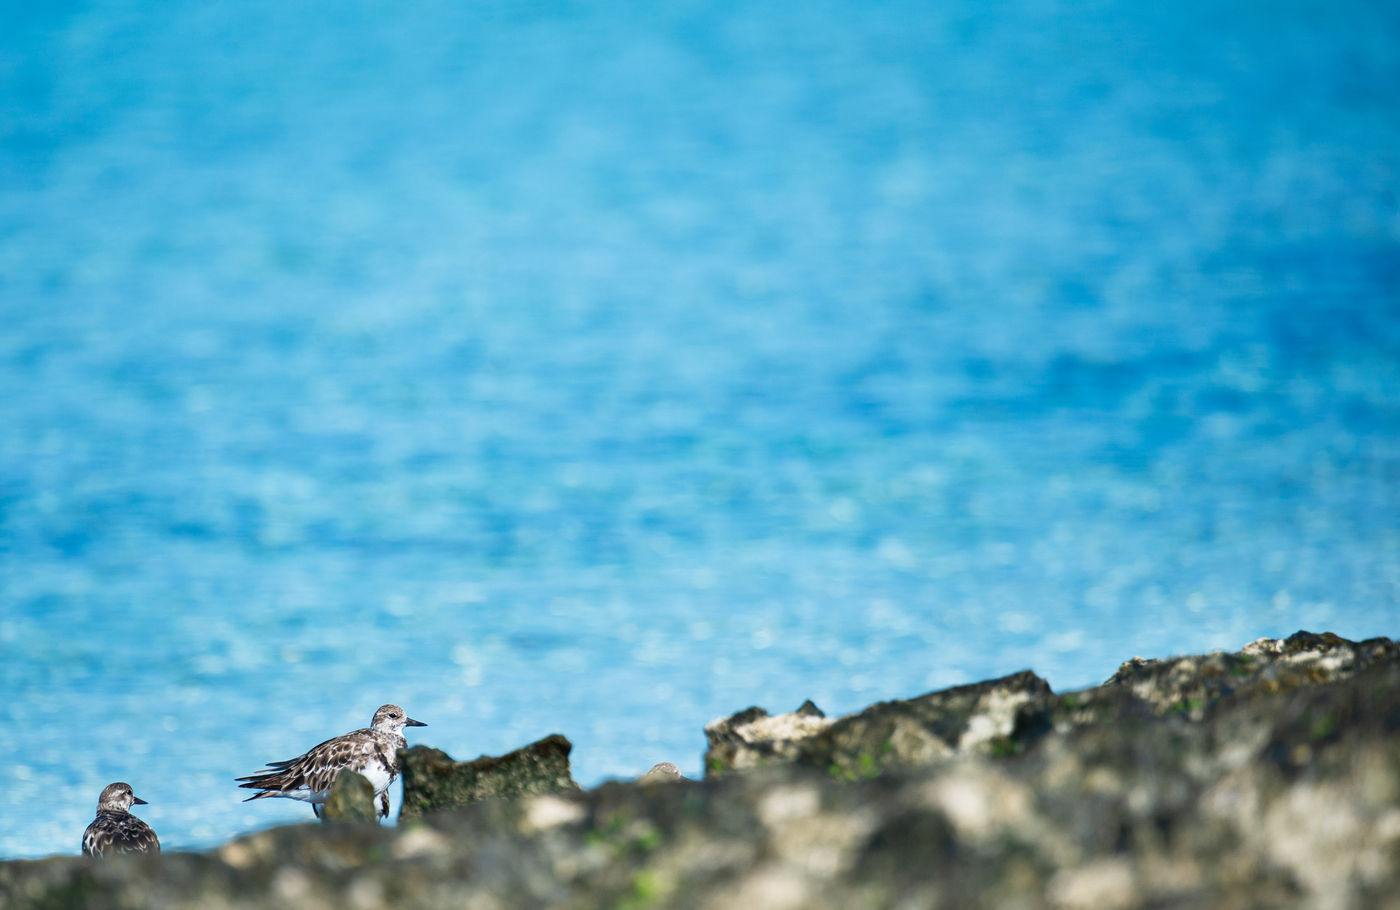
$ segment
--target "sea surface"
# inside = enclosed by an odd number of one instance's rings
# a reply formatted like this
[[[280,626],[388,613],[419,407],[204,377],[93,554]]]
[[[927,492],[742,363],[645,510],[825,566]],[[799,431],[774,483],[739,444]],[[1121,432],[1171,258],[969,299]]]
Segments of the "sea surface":
[[[1305,628],[1359,638],[1400,634],[1400,9],[1374,0],[893,2],[195,2],[0,2],[0,716],[0,858],[75,852],[105,783],[130,781],[167,849],[192,849],[312,814],[304,804],[272,799],[243,806],[232,779],[360,725],[390,700],[428,724],[408,736],[462,758],[505,752],[556,731],[569,736],[580,783],[636,775],[664,759],[699,777],[705,722],[755,704],[786,712],[810,697],[830,713],[1033,667],[1059,691],[1101,682],[1125,659],[1227,648]]]

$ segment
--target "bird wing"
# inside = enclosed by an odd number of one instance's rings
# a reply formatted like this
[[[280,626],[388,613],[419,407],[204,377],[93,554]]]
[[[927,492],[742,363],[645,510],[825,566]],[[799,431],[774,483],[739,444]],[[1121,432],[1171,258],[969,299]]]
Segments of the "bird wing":
[[[85,830],[82,841],[82,853],[86,856],[101,856],[103,847],[105,843],[100,825],[100,818],[90,824]]]
[[[306,789],[317,793],[328,791],[337,772],[345,767],[362,767],[365,757],[373,753],[374,741],[370,730],[359,730],[322,742],[298,758],[283,762],[269,763],[269,770],[241,778],[240,787],[265,791],[248,799],[255,799],[264,795]]]
[[[102,857],[107,852],[122,854],[127,853],[157,853],[161,851],[158,839],[152,828],[139,818],[127,814],[101,813],[85,830],[82,846],[83,855]]]

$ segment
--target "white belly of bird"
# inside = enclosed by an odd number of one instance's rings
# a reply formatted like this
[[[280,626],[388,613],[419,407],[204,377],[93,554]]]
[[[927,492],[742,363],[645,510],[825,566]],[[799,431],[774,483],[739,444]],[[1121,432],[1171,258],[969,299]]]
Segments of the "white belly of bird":
[[[349,766],[350,770],[363,775],[373,788],[375,797],[388,789],[393,780],[385,766],[378,762],[366,762],[363,767]],[[324,802],[330,798],[330,790],[312,790],[308,787],[298,787],[297,790],[285,790],[280,792],[279,797],[287,797],[293,799],[299,799],[303,802]]]
[[[389,770],[377,762],[371,762],[360,768],[350,768],[363,776],[371,783],[376,797],[382,792],[387,789],[392,780]],[[330,790],[316,791],[303,787],[296,790],[285,791],[278,795],[312,803],[326,803]]]
[[[388,788],[392,780],[389,769],[378,761],[368,763],[364,768],[354,769],[366,778],[372,785],[376,796]]]

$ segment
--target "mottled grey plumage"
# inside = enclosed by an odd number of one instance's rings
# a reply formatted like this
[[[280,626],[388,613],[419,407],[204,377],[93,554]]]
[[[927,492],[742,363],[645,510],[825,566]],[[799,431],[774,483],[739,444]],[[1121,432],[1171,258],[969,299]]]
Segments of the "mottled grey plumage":
[[[644,783],[654,783],[660,781],[672,781],[685,779],[676,765],[670,762],[661,762],[656,764],[639,779]]]
[[[427,726],[408,717],[398,705],[384,705],[375,712],[371,727],[354,731],[321,743],[295,759],[268,763],[269,770],[238,779],[240,787],[263,791],[243,801],[272,797],[286,797],[310,802],[317,817],[339,770],[350,769],[363,775],[371,782],[380,801],[381,816],[387,816],[389,811],[388,788],[398,776],[397,750],[406,746],[402,731],[405,726]]]
[[[148,824],[128,812],[133,804],[146,804],[145,800],[136,798],[129,783],[117,782],[107,786],[100,795],[96,818],[85,830],[82,841],[82,854],[101,858],[104,854],[147,853],[160,853],[160,847],[156,834]]]

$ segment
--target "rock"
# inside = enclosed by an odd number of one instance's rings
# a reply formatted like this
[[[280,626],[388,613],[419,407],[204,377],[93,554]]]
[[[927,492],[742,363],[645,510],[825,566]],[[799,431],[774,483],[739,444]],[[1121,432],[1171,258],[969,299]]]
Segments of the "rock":
[[[728,718],[714,721],[706,726],[705,731],[709,746],[705,756],[706,775],[715,775],[737,770],[766,766],[770,760],[794,761],[799,744],[810,739],[831,724],[825,717],[801,712],[771,716],[763,708],[751,707]]]
[[[804,735],[797,723],[751,710],[719,730],[738,754],[750,754],[744,730],[782,728],[764,767],[659,785],[613,781],[595,789],[474,802],[466,809],[436,812],[398,825],[299,825],[259,832],[204,854],[170,852],[122,863],[90,863],[76,857],[0,864],[0,907],[242,908],[287,907],[425,910],[436,907],[787,907],[820,910],[896,907],[1154,908],[1171,907],[1288,908],[1393,906],[1400,887],[1400,661],[1393,642],[1292,637],[1229,654],[1135,663],[1101,687],[1057,696],[1030,674],[869,708]],[[945,751],[920,764],[915,748],[871,778],[850,780],[819,765],[820,745],[839,758],[859,744],[902,728],[941,742]],[[1178,709],[1181,697],[1202,699],[1201,705]],[[1005,735],[1017,748],[987,747]]]
[[[472,761],[458,762],[440,750],[419,745],[399,752],[404,794],[399,820],[414,819],[427,813],[458,807],[480,800],[495,797],[517,797],[578,789],[571,776],[568,757],[573,745],[562,735],[555,734],[501,757],[484,756]]]
[[[850,716],[830,720],[808,700],[797,712],[770,717],[762,708],[752,708],[706,726],[709,748],[704,758],[707,776],[783,762],[816,768],[847,779],[869,778],[891,767],[925,764],[969,750],[998,754],[1016,751],[1049,729],[1053,699],[1049,684],[1033,673],[1026,671],[1003,678],[926,694],[914,699],[879,703]]]
[[[367,778],[353,771],[343,770],[336,776],[326,802],[322,808],[321,815],[323,822],[374,822],[378,820],[373,786]]]
[[[1366,668],[1400,659],[1400,645],[1383,637],[1355,643],[1333,634],[1298,633],[1286,639],[1259,639],[1233,654],[1222,652],[1161,660],[1131,659],[1100,687],[1056,696],[1044,681],[1029,670],[996,680],[934,692],[913,699],[880,703],[843,718],[829,719],[809,700],[795,713],[772,716],[757,706],[707,725],[706,775],[764,767],[774,763],[793,763],[826,770],[833,775],[849,779],[870,778],[890,768],[948,760],[970,750],[1003,758],[1023,751],[1051,730],[1065,732],[1082,725],[1124,721],[1142,714],[1176,714],[1199,721],[1223,699],[1289,691],[1352,677]]]
[[[1125,663],[1100,689],[1127,688],[1155,713],[1180,712],[1197,717],[1224,698],[1261,692],[1277,693],[1352,677],[1368,667],[1398,659],[1400,646],[1388,639],[1379,638],[1357,643],[1329,633],[1318,635],[1300,631],[1287,639],[1259,639],[1235,653],[1215,652],[1207,655],[1155,660],[1135,658]]]

